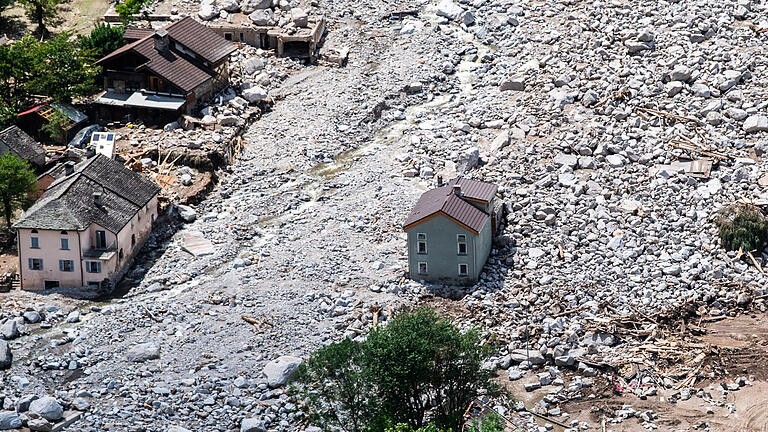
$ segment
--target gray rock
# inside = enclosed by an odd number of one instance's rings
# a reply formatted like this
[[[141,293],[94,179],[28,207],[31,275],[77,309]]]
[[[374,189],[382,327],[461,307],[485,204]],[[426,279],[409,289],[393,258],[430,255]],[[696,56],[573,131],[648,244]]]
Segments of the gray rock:
[[[258,57],[252,57],[242,62],[242,67],[245,74],[251,75],[255,73],[263,70],[265,66],[263,60]]]
[[[220,9],[214,5],[210,4],[203,4],[200,8],[198,15],[202,20],[207,21],[212,19],[218,17],[220,13]]]
[[[266,99],[268,95],[266,90],[258,86],[252,86],[242,91],[242,97],[246,99],[249,103],[254,103],[262,101]]]
[[[160,358],[160,347],[158,343],[154,342],[146,342],[148,343],[143,343],[133,346],[128,352],[126,356],[128,361],[137,362],[143,362],[149,360]]]
[[[240,432],[266,432],[266,427],[264,421],[260,419],[256,418],[247,418],[242,420],[241,425]]]
[[[768,131],[768,116],[762,115],[751,115],[744,121],[743,126],[744,131],[748,133],[755,132]]]
[[[68,314],[66,321],[68,323],[76,323],[80,321],[80,311],[76,309]]]
[[[240,8],[239,4],[237,0],[217,0],[217,4],[219,8],[228,12],[235,12],[239,11]]]
[[[469,171],[473,169],[478,166],[479,160],[479,149],[476,147],[471,147],[460,154],[457,165],[457,171],[464,173]]]
[[[257,10],[270,8],[272,5],[272,0],[242,0],[240,3],[240,9],[242,13],[246,14],[250,14]]]
[[[51,432],[53,430],[54,424],[51,422],[43,418],[33,418],[28,420],[27,425],[31,431],[47,432]]]
[[[23,314],[25,321],[31,324],[33,324],[37,323],[41,321],[41,317],[39,313],[36,311],[28,311]]]
[[[0,370],[9,369],[12,363],[13,357],[11,350],[7,342],[3,340],[0,340]]]
[[[436,14],[454,21],[458,20],[464,11],[464,9],[451,0],[442,0],[438,5]]]
[[[190,430],[179,426],[172,426],[165,431],[167,432],[191,432]]]
[[[7,319],[0,327],[0,337],[5,338],[3,339],[9,340],[14,339],[20,336],[20,334],[16,320],[12,319]]]
[[[271,9],[261,9],[253,12],[248,15],[253,24],[259,26],[272,26],[276,24],[274,13]]]
[[[11,411],[0,411],[0,430],[7,430],[20,428],[22,426],[22,422],[17,412]]]
[[[301,358],[292,356],[282,356],[266,364],[262,372],[267,376],[267,382],[270,387],[275,388],[286,384],[291,378],[303,361]]]
[[[521,91],[525,90],[525,79],[523,75],[515,75],[502,82],[500,86],[500,91],[506,91],[510,90],[515,91]]]
[[[533,365],[542,365],[546,363],[546,359],[540,351],[536,349],[532,349],[527,351],[524,349],[519,349],[510,353],[511,359],[513,362],[520,363],[526,361]]]
[[[188,206],[184,205],[177,205],[177,210],[180,218],[188,223],[195,222],[197,215],[196,211],[192,208]]]
[[[291,11],[291,16],[293,24],[297,27],[308,27],[308,15],[304,9],[300,8],[292,8]]]
[[[49,396],[44,396],[32,402],[29,407],[29,413],[48,420],[55,421],[61,419],[63,416],[63,409],[57,400]]]

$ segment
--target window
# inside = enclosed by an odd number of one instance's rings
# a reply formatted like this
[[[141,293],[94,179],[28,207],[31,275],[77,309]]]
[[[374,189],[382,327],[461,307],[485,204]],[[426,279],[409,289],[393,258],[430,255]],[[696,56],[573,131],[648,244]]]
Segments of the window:
[[[467,250],[466,235],[460,234],[458,235],[457,236],[457,251],[458,255],[465,255],[467,254]]]
[[[421,274],[427,274],[428,272],[428,266],[426,262],[419,262],[418,265],[418,273]]]
[[[135,234],[132,234],[131,239],[131,245],[134,246],[135,246],[136,243]]]
[[[30,238],[31,242],[31,246],[29,246],[33,249],[39,249],[39,238],[37,237],[32,237]]]
[[[29,258],[29,269],[32,270],[42,270],[43,264],[43,260],[40,258]]]
[[[94,133],[92,137],[92,141],[94,142],[98,142],[101,136],[102,135],[98,133]]]
[[[233,34],[231,33],[225,32],[224,35],[225,40],[230,41],[232,41],[233,37]]]
[[[101,263],[96,261],[86,261],[86,272],[91,273],[101,273]]]
[[[74,261],[72,260],[59,260],[59,263],[60,271],[65,272],[73,272],[74,270]]]
[[[459,264],[458,267],[458,272],[459,276],[467,276],[468,272],[468,265],[466,264]]]
[[[96,289],[100,288],[101,284],[100,282],[96,281],[89,281],[87,283],[90,288],[96,288]]]
[[[426,234],[424,233],[418,233],[417,236],[417,253],[420,254],[427,254],[427,249]]]
[[[61,249],[64,250],[69,250],[68,238],[62,238],[61,241]]]
[[[100,248],[102,249],[106,248],[106,235],[105,231],[98,230],[95,232],[96,236],[96,248]]]
[[[244,41],[244,33],[240,32],[242,33],[239,33],[239,41],[242,42]]]
[[[119,253],[119,259],[121,262],[124,256],[123,250],[124,249],[120,248]]]
[[[59,288],[60,285],[59,281],[51,281],[48,280],[44,281],[44,288],[47,289]]]

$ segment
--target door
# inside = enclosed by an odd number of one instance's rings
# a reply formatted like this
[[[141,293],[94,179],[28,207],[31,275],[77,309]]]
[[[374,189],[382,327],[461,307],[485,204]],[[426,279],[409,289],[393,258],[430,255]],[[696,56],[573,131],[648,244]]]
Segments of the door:
[[[150,91],[161,92],[164,90],[163,87],[163,82],[162,78],[155,76],[150,76],[149,79],[149,89]]]
[[[107,248],[106,247],[106,235],[105,231],[96,230],[96,248],[103,249]]]

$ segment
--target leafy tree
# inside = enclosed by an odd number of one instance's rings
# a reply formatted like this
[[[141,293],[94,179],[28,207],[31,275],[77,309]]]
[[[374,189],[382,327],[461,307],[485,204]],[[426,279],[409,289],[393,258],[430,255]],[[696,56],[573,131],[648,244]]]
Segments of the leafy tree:
[[[104,23],[97,23],[88,36],[78,36],[78,44],[81,50],[92,53],[98,57],[102,57],[119,48],[125,44],[124,35],[125,28],[122,26],[111,26]]]
[[[10,227],[13,214],[16,210],[28,208],[33,202],[31,195],[37,192],[36,181],[36,176],[26,161],[22,160],[14,154],[9,152],[0,156],[0,203],[7,226]]]
[[[724,208],[719,214],[715,221],[718,228],[721,242],[727,250],[741,250],[745,252],[761,249],[768,241],[768,218],[762,215],[759,209],[755,207],[747,205],[736,205]]]
[[[374,328],[363,342],[345,341],[322,348],[313,354],[308,362],[300,368],[294,390],[306,404],[306,412],[310,420],[328,431],[337,430],[356,432],[381,431],[391,427],[397,432],[400,424],[421,428],[430,420],[436,428],[461,430],[464,412],[480,389],[491,389],[491,371],[482,369],[481,365],[493,349],[479,344],[479,333],[475,330],[461,332],[450,320],[442,318],[431,309],[423,308],[398,313],[388,326]],[[438,432],[427,429],[420,432]]]
[[[502,421],[501,416],[494,412],[482,417],[478,419],[474,419],[472,427],[468,430],[471,432],[504,432],[505,427]]]
[[[147,6],[152,4],[153,0],[125,0],[115,5],[115,9],[121,19],[124,23],[128,23],[133,21],[133,16],[141,12]]]
[[[69,121],[69,117],[55,109],[51,116],[49,117],[48,122],[43,125],[40,130],[47,135],[54,141],[60,143],[64,143],[66,136],[66,126]]]
[[[95,78],[97,74],[97,68],[93,66],[94,56],[89,52],[78,50],[74,43],[70,42],[71,34],[64,32],[49,40],[39,44],[35,52],[36,74],[32,82],[36,91],[48,96],[58,102],[71,102],[74,97],[89,95],[96,91]]]
[[[0,104],[4,112],[4,117],[8,115],[15,117],[16,113],[29,104],[34,88],[31,81],[37,73],[35,55],[36,47],[41,43],[31,37],[27,36],[20,40],[0,47],[0,82],[4,83],[0,87]]]
[[[43,38],[47,37],[48,33],[46,22],[48,23],[57,16],[61,0],[18,0],[24,8],[29,19],[38,24],[38,31]]]

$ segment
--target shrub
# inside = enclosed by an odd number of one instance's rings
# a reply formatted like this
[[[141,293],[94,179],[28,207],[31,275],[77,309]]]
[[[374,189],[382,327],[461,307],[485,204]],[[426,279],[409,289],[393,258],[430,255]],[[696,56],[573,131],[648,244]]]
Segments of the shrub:
[[[727,207],[721,211],[716,220],[716,225],[719,230],[719,235],[722,245],[728,250],[741,250],[745,252],[761,249],[765,245],[768,240],[768,218],[762,215],[759,209],[753,206],[741,204]]]
[[[464,412],[480,389],[491,389],[491,372],[480,367],[493,348],[480,345],[480,337],[476,330],[461,332],[452,321],[441,317],[431,309],[424,308],[397,313],[388,326],[373,329],[362,343],[348,340],[327,346],[315,352],[297,374],[294,395],[303,400],[306,414],[312,422],[327,431],[340,430],[351,432],[382,431],[394,426],[397,432],[400,424],[410,425],[418,430],[428,422],[433,422],[435,428],[461,430]],[[438,432],[427,429],[422,432]]]
[[[78,42],[80,49],[90,52],[100,58],[112,52],[125,44],[124,35],[125,30],[123,26],[111,26],[104,23],[97,23],[88,36],[78,36]]]
[[[494,412],[486,415],[480,418],[473,421],[473,425],[469,432],[504,432],[504,425],[501,418],[498,414]]]

